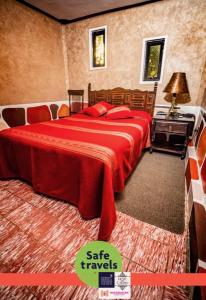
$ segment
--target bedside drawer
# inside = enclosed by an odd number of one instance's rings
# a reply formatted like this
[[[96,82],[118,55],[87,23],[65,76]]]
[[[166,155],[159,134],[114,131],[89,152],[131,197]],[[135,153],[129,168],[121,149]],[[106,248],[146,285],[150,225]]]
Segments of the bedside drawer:
[[[156,121],[155,131],[164,132],[180,134],[182,134],[186,135],[187,131],[188,123],[168,122],[164,122],[158,121],[157,123]]]

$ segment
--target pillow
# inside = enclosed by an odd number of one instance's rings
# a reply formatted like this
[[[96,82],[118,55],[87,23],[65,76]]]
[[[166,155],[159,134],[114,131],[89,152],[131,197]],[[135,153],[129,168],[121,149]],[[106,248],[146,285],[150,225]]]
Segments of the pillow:
[[[94,105],[84,109],[83,112],[88,115],[95,117],[98,117],[104,114],[109,110],[114,107],[114,106],[104,101],[102,101]]]
[[[117,106],[119,107],[115,107],[111,109],[107,112],[106,117],[110,119],[116,119],[131,118],[133,117],[131,111],[128,107],[124,106]]]
[[[107,109],[107,111],[115,107],[114,106],[114,105],[111,104],[105,101],[102,101],[98,103],[106,107]]]

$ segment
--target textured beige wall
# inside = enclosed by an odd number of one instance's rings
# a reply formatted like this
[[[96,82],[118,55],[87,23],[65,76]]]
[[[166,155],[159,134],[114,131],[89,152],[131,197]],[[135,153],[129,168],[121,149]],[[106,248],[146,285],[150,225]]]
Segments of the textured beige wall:
[[[196,105],[199,101],[200,89],[200,82],[205,61],[206,43],[206,0],[165,0],[159,2],[131,9],[100,16],[78,22],[67,26],[66,29],[66,38],[68,50],[69,81],[71,89],[80,89],[84,88],[86,93],[88,82],[92,82],[92,89],[110,88],[118,86],[129,88],[152,89],[152,85],[139,85],[142,44],[143,38],[157,37],[163,35],[168,35],[168,42],[166,52],[165,68],[162,84],[159,84],[157,98],[157,103],[168,104],[164,99],[163,89],[169,80],[173,72],[181,71],[186,72],[192,101],[188,104]],[[89,42],[88,29],[104,25],[108,25],[108,68],[100,70],[89,70]]]
[[[55,21],[13,0],[0,0],[0,105],[6,104],[23,103],[59,100],[66,99],[66,95],[63,53],[62,48],[62,44],[61,25]]]
[[[206,110],[206,87],[204,90],[204,97],[202,101],[201,106],[202,107]]]
[[[206,60],[205,63],[202,74],[201,82],[199,92],[200,90],[199,94],[199,98],[200,102],[199,102],[202,107],[206,110]]]

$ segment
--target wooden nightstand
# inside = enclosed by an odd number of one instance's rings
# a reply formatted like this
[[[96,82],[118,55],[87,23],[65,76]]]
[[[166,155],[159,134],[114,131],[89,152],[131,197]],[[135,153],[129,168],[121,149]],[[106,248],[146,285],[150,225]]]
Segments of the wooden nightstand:
[[[189,140],[192,135],[195,120],[195,116],[189,117],[171,117],[167,118],[166,115],[162,115],[156,114],[153,119],[152,132],[152,142],[151,153],[153,149],[154,150],[162,151],[176,154],[181,156],[181,159],[184,159],[186,152],[187,147]]]
[[[81,110],[83,109],[84,105],[84,90],[68,90],[69,100],[70,115],[73,114],[77,113]],[[72,98],[74,97],[75,99]]]

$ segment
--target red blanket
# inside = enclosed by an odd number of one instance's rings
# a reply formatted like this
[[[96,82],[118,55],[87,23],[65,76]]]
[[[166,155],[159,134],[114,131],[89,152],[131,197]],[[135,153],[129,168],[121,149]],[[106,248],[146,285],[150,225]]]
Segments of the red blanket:
[[[100,217],[99,240],[108,240],[115,225],[116,217],[114,198],[114,192],[119,192],[123,190],[125,180],[131,172],[140,156],[143,149],[149,145],[149,136],[151,121],[151,117],[146,113],[134,111],[134,118],[130,119],[114,120],[109,120],[104,117],[98,118],[89,117],[83,114],[78,114],[72,117],[59,120],[40,123],[3,130],[0,134],[0,178],[21,178],[31,183],[35,191],[39,192],[68,201],[77,206],[82,217],[86,219],[91,219],[96,217]]]

